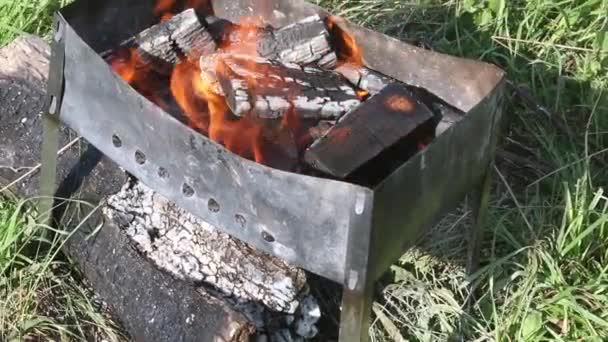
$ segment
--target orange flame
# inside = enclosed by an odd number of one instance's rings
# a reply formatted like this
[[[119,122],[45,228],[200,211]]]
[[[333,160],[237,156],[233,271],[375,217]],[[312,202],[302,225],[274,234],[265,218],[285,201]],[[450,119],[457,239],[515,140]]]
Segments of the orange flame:
[[[328,27],[333,36],[339,37],[338,47],[340,59],[345,63],[349,63],[353,64],[357,66],[364,66],[363,55],[362,51],[358,44],[353,36],[341,28],[340,26],[336,23],[342,19],[334,16],[330,16],[327,20],[328,20]]]
[[[263,126],[246,117],[242,118],[237,118],[232,115],[224,98],[213,91],[213,85],[208,83],[201,77],[199,68],[189,63],[180,63],[174,70],[171,80],[171,90],[178,103],[187,116],[192,127],[200,131],[207,132],[210,138],[220,143],[232,152],[260,163],[264,163],[263,145]],[[201,107],[201,99],[204,103],[206,108]]]
[[[122,78],[130,84],[132,84],[136,77],[136,71],[137,65],[139,58],[135,48],[131,48],[129,49],[124,49],[119,51],[114,55],[110,61],[110,64],[113,70]]]
[[[175,5],[176,0],[158,0],[158,1],[154,9],[154,15],[162,19],[161,20],[161,21],[168,20],[175,14],[172,12]]]
[[[174,68],[170,82],[170,89],[176,101],[187,117],[191,127],[198,131],[207,133],[209,122],[207,105],[208,104],[194,96],[194,91],[199,87],[196,83],[197,68],[193,65],[189,63],[180,63]]]
[[[184,10],[189,8],[193,8],[205,13],[209,12],[210,6],[209,0],[186,0],[185,2],[176,0],[158,0],[155,6],[153,11],[155,16],[159,17],[161,22],[168,20],[176,14]]]

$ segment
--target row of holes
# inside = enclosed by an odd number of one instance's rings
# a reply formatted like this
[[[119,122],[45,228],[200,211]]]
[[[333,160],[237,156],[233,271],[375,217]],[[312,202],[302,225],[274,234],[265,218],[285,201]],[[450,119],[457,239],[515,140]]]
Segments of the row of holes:
[[[208,210],[214,213],[218,213],[221,208],[219,203],[215,199],[211,198],[208,202]],[[136,163],[140,165],[144,165],[147,160],[146,155],[142,151],[138,150],[134,154]],[[182,191],[183,195],[189,198],[194,196],[195,192],[193,188],[185,182],[182,186]],[[170,175],[169,174],[168,170],[160,166],[157,173],[160,178],[164,180],[168,179]],[[236,213],[235,218],[236,222],[242,227],[240,228],[245,228],[246,224],[246,220],[244,216]],[[114,134],[112,137],[112,142],[115,147],[118,148],[122,147],[122,141],[118,135]],[[274,243],[275,239],[272,235],[265,231],[262,232],[262,237],[265,241]]]

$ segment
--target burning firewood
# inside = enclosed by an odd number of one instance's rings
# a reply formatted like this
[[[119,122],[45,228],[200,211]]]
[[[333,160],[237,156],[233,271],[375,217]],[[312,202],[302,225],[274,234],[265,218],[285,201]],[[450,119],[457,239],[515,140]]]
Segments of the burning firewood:
[[[343,63],[334,70],[340,74],[350,82],[354,86],[360,89],[367,91],[370,95],[374,95],[380,92],[385,87],[390,84],[395,82],[393,79],[368,68],[350,63]]]
[[[260,57],[271,60],[276,60],[286,63],[293,63],[301,65],[315,64],[323,68],[335,68],[337,61],[337,57],[331,45],[329,32],[325,24],[318,15],[313,15],[293,24],[274,30],[270,28],[249,27],[245,25],[237,25],[225,20],[214,17],[206,17],[210,30],[222,47],[239,51],[255,52]]]
[[[254,117],[270,119],[283,117],[286,113],[292,110],[301,118],[310,119],[337,119],[361,103],[352,87],[338,75],[332,72],[310,67],[303,67],[293,64],[284,64],[259,58],[253,58],[241,55],[216,54],[209,56],[202,56],[200,64],[203,75],[204,82],[215,82],[214,91],[223,94],[235,115],[242,116],[251,112]]]
[[[428,108],[413,97],[411,92],[404,86],[399,84],[391,84],[383,89],[380,93],[374,96],[342,118],[331,130],[307,149],[304,155],[306,163],[320,171],[340,178],[344,178],[377,156],[386,149],[394,145],[412,133],[419,127],[433,118],[433,114]]]
[[[201,55],[211,53],[216,50],[217,47],[211,35],[200,21],[196,13],[192,8],[174,16],[168,20],[155,25],[143,31],[134,38],[133,42],[136,46],[136,50],[137,54],[141,59],[140,63],[151,66],[156,71],[162,74],[169,74],[173,66],[177,64],[184,57],[196,62]]]

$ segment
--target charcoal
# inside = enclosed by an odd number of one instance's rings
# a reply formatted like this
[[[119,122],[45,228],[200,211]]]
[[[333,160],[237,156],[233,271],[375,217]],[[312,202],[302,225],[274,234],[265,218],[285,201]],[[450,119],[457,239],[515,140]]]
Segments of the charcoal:
[[[274,119],[282,117],[292,109],[299,117],[306,119],[337,119],[358,105],[360,101],[352,87],[338,74],[317,68],[307,67],[303,68],[294,64],[285,64],[260,58],[253,58],[241,55],[216,54],[211,56],[202,56],[200,64],[204,74],[203,78],[216,80],[215,91],[226,96],[228,104],[235,115],[240,116],[250,113],[255,117],[269,119]]]
[[[225,20],[214,17],[207,17],[208,24],[215,38],[220,41],[220,45],[229,49],[234,48],[239,51],[255,51],[258,57],[280,61],[284,63],[293,63],[301,65],[315,64],[320,67],[330,69],[335,67],[337,63],[337,56],[331,45],[327,28],[325,24],[318,15],[314,15],[292,24],[279,29],[265,28],[245,28]]]
[[[143,31],[135,37],[134,42],[137,47],[137,53],[142,59],[144,64],[149,65],[156,71],[162,74],[170,74],[171,68],[185,58],[192,61],[197,61],[202,55],[214,52],[217,47],[211,35],[201,23],[197,15],[192,8],[174,16],[168,20],[155,25]]]
[[[396,82],[393,79],[368,68],[363,66],[359,66],[349,63],[344,63],[336,68],[335,71],[340,74],[350,82],[354,86],[360,89],[362,89],[368,92],[372,95],[379,93],[383,88],[390,84]]]

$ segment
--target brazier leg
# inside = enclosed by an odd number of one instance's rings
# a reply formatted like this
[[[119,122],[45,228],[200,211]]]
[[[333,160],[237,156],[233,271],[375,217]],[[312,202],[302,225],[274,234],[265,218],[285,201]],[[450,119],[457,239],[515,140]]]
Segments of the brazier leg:
[[[369,338],[369,331],[373,299],[373,292],[374,282],[370,281],[366,281],[363,285],[354,289],[349,289],[347,285],[344,289],[342,299],[342,306],[340,322],[339,342],[367,342]]]
[[[59,122],[48,114],[43,115],[43,139],[41,151],[41,175],[39,179],[39,183],[40,190],[39,194],[40,198],[38,204],[38,209],[40,217],[40,222],[44,224],[50,224],[52,219],[52,214],[56,185],[57,163],[59,143]]]
[[[493,167],[491,164],[486,171],[481,182],[478,186],[472,193],[470,197],[473,215],[473,223],[469,230],[468,243],[468,247],[466,265],[468,274],[471,274],[477,271],[479,267],[480,250],[483,237],[484,227],[486,222],[488,209],[491,185],[491,176]]]

